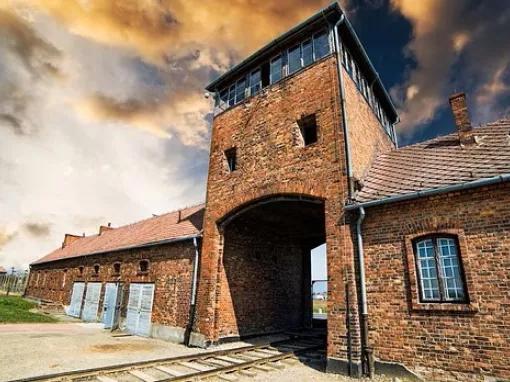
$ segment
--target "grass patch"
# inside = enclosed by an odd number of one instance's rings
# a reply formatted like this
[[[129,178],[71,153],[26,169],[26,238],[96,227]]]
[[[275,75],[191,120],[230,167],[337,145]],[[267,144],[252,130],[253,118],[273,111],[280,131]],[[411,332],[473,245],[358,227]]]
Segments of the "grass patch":
[[[313,300],[313,313],[327,313],[327,301],[325,300]]]
[[[57,322],[58,320],[51,316],[38,313],[31,312],[28,310],[35,308],[36,304],[23,299],[23,298],[16,296],[0,296],[0,323],[46,323]]]

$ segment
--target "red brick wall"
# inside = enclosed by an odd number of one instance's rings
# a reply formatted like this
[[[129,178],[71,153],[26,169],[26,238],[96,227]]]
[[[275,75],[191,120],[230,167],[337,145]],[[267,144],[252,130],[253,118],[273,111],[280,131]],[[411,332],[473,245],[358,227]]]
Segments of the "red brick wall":
[[[127,303],[129,283],[134,282],[151,282],[155,284],[155,290],[152,317],[152,322],[164,325],[175,326],[184,328],[188,324],[191,287],[192,263],[196,251],[191,241],[182,242],[144,248],[121,251],[105,254],[82,257],[32,266],[29,281],[26,292],[26,296],[57,302],[69,305],[74,281],[97,282],[119,282],[124,283],[124,303]],[[149,260],[149,269],[147,273],[143,274],[139,272],[139,262],[142,258]],[[120,275],[115,275],[113,265],[116,261],[121,263]],[[94,275],[94,264],[99,264],[100,268],[98,277]],[[63,271],[67,269],[65,286],[63,286]],[[79,267],[84,266],[83,276],[80,276]],[[39,284],[36,279],[39,273]]]
[[[394,149],[394,145],[377,118],[372,109],[364,97],[357,88],[355,83],[342,66],[344,84],[345,102],[347,121],[349,128],[349,139],[354,177],[359,180],[363,178],[377,156]]]
[[[273,241],[267,238],[263,232],[258,232],[253,235],[245,235],[231,230],[226,236],[222,268],[220,277],[221,281],[220,310],[218,318],[220,337],[242,336],[273,332],[303,327],[306,319],[305,309],[311,310],[311,300],[309,294],[305,295],[304,284],[310,285],[310,277],[305,274],[309,269],[304,269],[306,259],[310,257],[310,252],[296,244]]]
[[[434,380],[458,379],[463,380],[483,379],[480,375],[492,375],[510,379],[510,307],[509,303],[510,275],[510,184],[501,185],[366,209],[367,216],[363,225],[363,231],[366,265],[370,331],[370,344],[375,350],[376,357],[388,361],[400,362]],[[410,241],[414,236],[433,232],[458,233],[461,254],[466,274],[467,286],[471,304],[467,305],[441,304],[418,304],[412,248]]]

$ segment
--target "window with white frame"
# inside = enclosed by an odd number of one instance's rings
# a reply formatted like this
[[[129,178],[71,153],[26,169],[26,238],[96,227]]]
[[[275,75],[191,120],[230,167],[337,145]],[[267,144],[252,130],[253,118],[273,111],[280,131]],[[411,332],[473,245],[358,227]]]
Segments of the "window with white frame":
[[[250,82],[249,86],[250,92],[250,96],[254,95],[260,91],[261,87],[261,72],[260,70],[256,70],[251,73],[250,78]]]
[[[235,103],[238,103],[245,99],[246,84],[246,80],[243,78],[237,82],[236,87]]]
[[[288,50],[288,73],[291,74],[301,69],[301,47],[300,45],[296,45]]]
[[[414,241],[414,246],[420,297],[421,302],[467,302],[467,293],[465,287],[464,276],[457,237],[449,235],[433,235],[420,238]]]
[[[270,83],[272,84],[278,81],[282,78],[283,72],[283,62],[282,57],[283,56],[279,55],[277,56],[271,60],[270,65]]]
[[[328,34],[327,32],[323,32],[315,35],[314,34],[313,41],[314,59],[317,60],[323,57],[324,57],[330,53],[330,47]]]
[[[302,43],[301,49],[302,53],[302,66],[304,67],[309,65],[314,62],[313,53],[313,48],[312,41],[313,40],[309,39]]]

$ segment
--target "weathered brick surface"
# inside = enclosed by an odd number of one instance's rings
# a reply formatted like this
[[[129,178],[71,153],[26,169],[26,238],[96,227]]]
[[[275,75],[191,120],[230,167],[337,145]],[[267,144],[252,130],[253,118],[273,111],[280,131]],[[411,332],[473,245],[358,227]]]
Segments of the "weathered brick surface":
[[[403,363],[408,367],[424,374],[431,380],[481,380],[488,374],[510,379],[510,308],[509,304],[510,276],[510,184],[495,186],[367,209],[367,215],[363,226],[370,328],[370,343],[377,357],[383,360]],[[437,232],[457,234],[466,275],[470,304],[419,304],[416,285],[411,239],[416,236]]]
[[[379,155],[395,148],[393,143],[381,125],[373,110],[364,97],[357,88],[354,82],[342,66],[343,74],[347,123],[349,127],[349,139],[354,177],[358,180],[363,179],[374,160]]]
[[[150,282],[155,284],[154,300],[152,318],[153,323],[184,328],[188,325],[190,302],[192,266],[195,250],[192,241],[168,244],[145,248],[134,249],[70,259],[32,266],[26,291],[27,296],[61,303],[67,306],[70,302],[72,290],[74,281],[97,282],[122,282],[124,291],[124,306],[128,300],[129,283],[140,282]],[[147,273],[140,273],[139,264],[141,259],[149,260],[149,269]],[[121,266],[120,275],[115,274],[113,264],[120,261]],[[98,276],[94,275],[94,267],[97,263],[100,267]],[[80,275],[79,267],[83,267],[83,275]],[[98,311],[102,312],[102,299]],[[122,312],[125,314],[125,305]]]

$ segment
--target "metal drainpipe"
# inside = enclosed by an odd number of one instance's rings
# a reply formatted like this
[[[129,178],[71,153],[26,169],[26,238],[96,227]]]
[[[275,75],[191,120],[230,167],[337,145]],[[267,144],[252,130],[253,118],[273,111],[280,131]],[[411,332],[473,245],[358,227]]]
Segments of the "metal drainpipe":
[[[364,261],[364,251],[362,234],[362,230],[361,226],[365,217],[365,210],[363,206],[359,206],[359,215],[356,224],[356,231],[358,248],[357,248],[359,268],[360,290],[361,319],[362,335],[361,343],[362,347],[362,362],[365,364],[366,372],[372,379],[374,375],[374,361],[372,349],[368,345],[368,310],[366,292],[365,264]]]
[[[197,237],[193,237],[193,243],[195,250],[195,255],[193,265],[192,287],[191,296],[190,307],[189,320],[188,327],[185,334],[185,342],[186,346],[190,346],[191,333],[193,329],[194,319],[195,319],[196,303],[197,285],[198,275],[199,250],[197,241]]]
[[[348,181],[348,199],[352,200],[354,193],[353,175],[348,130],[348,124],[346,116],[345,95],[344,84],[342,72],[342,60],[340,48],[340,42],[338,28],[345,20],[345,16],[342,14],[339,20],[334,24],[334,33],[335,47],[337,58],[337,73],[339,80],[341,104],[342,116],[342,122],[344,137],[346,162]]]

